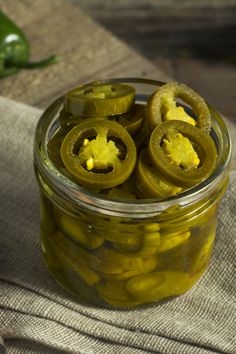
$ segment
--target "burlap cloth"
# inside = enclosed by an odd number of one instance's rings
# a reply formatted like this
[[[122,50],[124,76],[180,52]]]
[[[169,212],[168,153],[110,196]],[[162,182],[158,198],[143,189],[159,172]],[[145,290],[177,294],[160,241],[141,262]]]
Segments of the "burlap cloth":
[[[82,304],[71,295],[58,286],[47,270],[41,255],[39,243],[38,196],[38,188],[34,176],[32,160],[32,151],[34,130],[41,111],[31,107],[2,98],[0,98],[0,156],[1,206],[0,225],[0,334],[4,339],[7,354],[33,353],[42,354],[58,354],[67,353],[100,354],[125,353],[129,354],[148,353],[184,354],[207,353],[236,353],[236,310],[235,291],[236,287],[235,274],[236,244],[236,173],[232,171],[230,184],[221,206],[215,251],[209,269],[195,286],[188,293],[173,300],[157,305],[151,305],[131,310],[110,310]]]

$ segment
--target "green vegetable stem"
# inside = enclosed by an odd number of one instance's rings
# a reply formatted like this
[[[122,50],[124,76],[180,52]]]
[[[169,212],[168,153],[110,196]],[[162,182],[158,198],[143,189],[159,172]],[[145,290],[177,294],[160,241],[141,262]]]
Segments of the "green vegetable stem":
[[[14,74],[22,68],[27,69],[42,68],[52,64],[56,63],[60,60],[58,56],[53,55],[43,60],[36,62],[29,62],[29,43],[21,29],[7,17],[4,13],[0,11],[0,79],[10,75]]]

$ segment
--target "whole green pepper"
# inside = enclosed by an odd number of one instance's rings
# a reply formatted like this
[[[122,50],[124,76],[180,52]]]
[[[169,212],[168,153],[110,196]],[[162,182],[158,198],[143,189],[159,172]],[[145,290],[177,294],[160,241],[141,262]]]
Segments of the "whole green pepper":
[[[0,79],[13,74],[23,68],[28,69],[41,68],[54,63],[58,62],[59,57],[53,55],[41,61],[37,62],[29,62],[29,44],[24,34],[18,26],[14,23],[4,14],[0,10]]]

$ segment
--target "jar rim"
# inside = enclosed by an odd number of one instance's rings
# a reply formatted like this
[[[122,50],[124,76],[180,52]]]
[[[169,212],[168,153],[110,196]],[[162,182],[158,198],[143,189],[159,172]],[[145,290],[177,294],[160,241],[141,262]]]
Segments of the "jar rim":
[[[103,211],[111,215],[133,215],[141,217],[147,214],[151,214],[155,215],[177,204],[182,207],[190,205],[202,199],[209,193],[214,190],[224,175],[229,165],[231,154],[231,141],[229,133],[225,123],[221,116],[213,107],[208,104],[213,120],[213,129],[218,138],[218,143],[222,145],[221,151],[215,171],[206,179],[192,188],[187,190],[181,194],[163,198],[141,199],[134,200],[116,199],[104,195],[96,194],[72,181],[60,172],[48,158],[46,146],[46,140],[49,130],[52,129],[52,120],[58,112],[62,105],[64,100],[64,95],[55,100],[43,113],[39,119],[35,132],[34,157],[34,163],[39,170],[46,178],[52,186],[57,186],[57,190],[62,197],[72,200],[80,205],[84,205],[88,208],[102,212]],[[165,82],[142,78],[115,78],[106,80],[99,80],[102,82],[117,82],[134,83],[138,84],[158,87],[166,83]]]

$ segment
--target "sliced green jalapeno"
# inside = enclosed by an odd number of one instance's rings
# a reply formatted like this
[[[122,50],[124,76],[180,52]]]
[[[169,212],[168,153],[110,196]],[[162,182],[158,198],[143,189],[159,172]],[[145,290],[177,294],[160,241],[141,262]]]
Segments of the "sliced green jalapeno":
[[[69,112],[67,112],[64,108],[60,111],[59,115],[59,119],[61,128],[65,131],[67,131],[71,129],[75,126],[79,124],[82,120],[83,119],[79,116],[76,116]]]
[[[150,128],[152,130],[159,124],[164,121],[173,119],[182,120],[194,125],[207,132],[209,132],[211,127],[211,117],[209,109],[206,103],[202,97],[197,93],[186,85],[176,82],[170,82],[160,87],[153,95],[151,95],[147,103],[146,116],[147,121]],[[189,105],[190,105],[193,111],[196,116],[196,121],[186,112],[182,106],[178,107],[176,105],[177,101],[175,100],[178,98],[182,100]]]
[[[144,257],[148,257],[153,255],[156,254],[159,249],[160,243],[160,233],[158,232],[151,232],[153,233],[148,233],[144,234],[143,239],[143,243],[142,248],[138,251],[137,251],[135,255],[138,256]]]
[[[155,271],[146,274],[142,274],[132,278],[126,283],[126,287],[130,295],[138,301],[142,302],[146,302],[157,301],[163,299],[163,298],[181,294],[185,292],[189,288],[191,284],[191,280],[188,274],[183,272],[161,271],[162,272]]]
[[[147,257],[151,256],[155,254],[159,251],[160,241],[160,233],[158,232],[154,232],[152,233],[148,233],[144,234],[141,241],[131,244],[125,244],[120,242],[114,243],[113,244],[114,248],[118,251],[125,254],[130,256],[141,257]]]
[[[63,266],[63,267],[67,267],[72,269],[81,276],[84,281],[89,285],[93,285],[100,280],[99,276],[90,268],[91,262],[83,256],[86,251],[81,250],[73,244],[61,231],[57,230],[48,240],[52,246],[55,250],[58,257]]]
[[[120,83],[108,83],[94,82],[89,84],[81,86],[73,90],[68,92],[65,97],[65,110],[77,116],[91,116],[89,117],[117,115],[122,114],[130,110],[133,104],[135,96],[135,89],[131,86]]]
[[[64,168],[64,165],[61,158],[60,151],[60,147],[62,142],[66,135],[65,131],[59,128],[50,139],[48,142],[47,146],[47,150],[50,160],[59,168]]]
[[[102,248],[96,250],[96,253],[97,257],[101,259],[103,264],[105,264],[109,267],[115,266],[117,268],[119,267],[124,270],[136,270],[143,271],[144,267],[143,258],[135,255],[130,256],[104,247],[100,247]]]
[[[154,168],[150,161],[147,151],[143,150],[140,154],[139,157],[136,170],[136,183],[138,188],[142,194],[146,198],[154,198],[165,197],[179,193],[182,191],[182,188],[176,186],[163,178],[159,172]]]
[[[135,179],[132,175],[130,178],[123,183],[122,184],[110,189],[100,190],[99,193],[101,195],[106,195],[112,198],[117,199],[139,199],[140,197],[140,193],[136,186]]]
[[[144,258],[143,261],[143,268],[142,270],[138,269],[126,270],[121,273],[117,274],[107,274],[99,273],[99,277],[100,276],[104,279],[112,281],[122,281],[126,279],[129,279],[140,274],[147,273],[148,273],[155,270],[157,268],[158,262],[157,257],[151,256],[150,257]]]
[[[123,282],[119,281],[100,281],[96,286],[96,288],[100,296],[108,303],[114,306],[123,307],[128,307],[126,308],[134,307],[140,305],[140,302],[134,299],[129,293],[126,288],[124,280]]]
[[[194,260],[192,266],[191,271],[192,273],[196,273],[200,271],[205,267],[206,267],[210,259],[210,258],[213,248],[215,237],[215,231],[211,231],[210,235],[208,237],[201,248]]]
[[[112,188],[124,182],[131,174],[135,166],[136,160],[136,147],[129,133],[121,126],[118,123],[103,119],[97,119],[93,118],[85,121],[76,126],[67,134],[62,143],[60,152],[64,164],[67,169],[78,181],[82,185],[86,187],[102,188]]]
[[[149,140],[150,134],[147,122],[144,120],[141,125],[140,129],[133,135],[132,136],[136,146],[139,151],[147,146]]]
[[[73,115],[72,113],[65,111],[65,109],[62,109],[59,114],[59,117],[60,125],[63,130],[63,131],[67,132],[80,123],[85,119],[89,119],[94,117],[86,117]],[[100,119],[101,118],[105,119],[109,119],[109,117],[104,116],[102,117],[96,117],[96,119]]]
[[[175,120],[170,120],[172,121],[165,122],[157,126],[152,133],[149,142],[148,150],[150,159],[156,169],[172,183],[176,184],[177,186],[188,187],[195,185],[208,177],[212,172],[215,166],[217,157],[216,147],[210,136],[202,130],[186,122]],[[178,142],[178,145],[172,144],[172,140]]]
[[[141,127],[143,120],[144,122],[145,112],[145,105],[139,104],[133,104],[132,108],[128,112],[108,118],[114,120],[125,128],[132,135],[133,135],[138,132]]]
[[[43,193],[41,193],[40,204],[40,220],[41,228],[46,231],[49,235],[55,231],[56,227],[55,221],[53,215],[53,208],[48,198],[47,199]]]
[[[165,252],[176,247],[177,247],[188,240],[191,234],[190,231],[182,231],[184,232],[177,231],[179,232],[163,233],[161,235],[161,239],[160,243],[159,252]]]
[[[67,235],[71,238],[77,241],[87,248],[92,249],[101,246],[104,240],[95,230],[91,230],[86,223],[84,223],[76,217],[68,214],[55,207],[54,208],[54,217],[57,225],[62,232]]]

